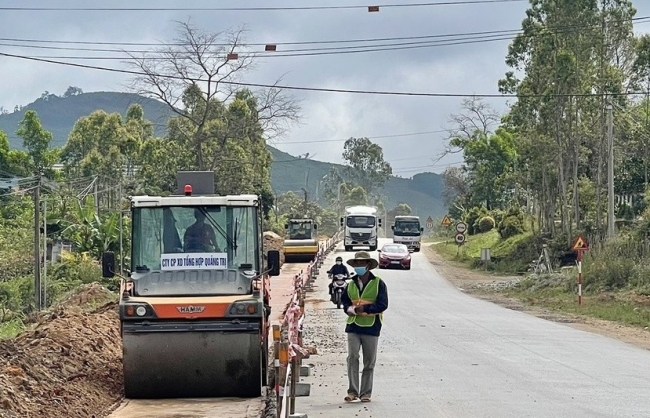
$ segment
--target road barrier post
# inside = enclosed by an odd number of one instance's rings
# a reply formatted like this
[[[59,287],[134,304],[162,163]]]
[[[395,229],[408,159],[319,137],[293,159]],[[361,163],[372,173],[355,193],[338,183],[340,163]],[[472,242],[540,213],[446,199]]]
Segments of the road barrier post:
[[[280,348],[279,350],[280,356],[280,388],[283,389],[278,391],[279,397],[278,395],[277,412],[277,418],[282,418],[282,407],[284,404],[283,400],[286,396],[286,388],[285,384],[288,371],[288,350],[289,346],[288,342],[282,342],[279,344]]]
[[[582,251],[578,251],[577,256],[578,278],[578,305],[582,305],[582,256],[583,252]]]
[[[290,397],[289,414],[295,414],[295,407],[296,387],[299,371],[298,360],[297,362],[298,355],[295,355],[291,360],[291,373],[290,380],[291,378],[290,389]]]
[[[276,397],[276,406],[280,411],[279,406],[281,402],[280,391],[280,384],[281,380],[280,369],[281,362],[280,361],[280,348],[281,340],[280,325],[273,325],[274,354],[274,374]],[[278,415],[279,418],[279,412]]]

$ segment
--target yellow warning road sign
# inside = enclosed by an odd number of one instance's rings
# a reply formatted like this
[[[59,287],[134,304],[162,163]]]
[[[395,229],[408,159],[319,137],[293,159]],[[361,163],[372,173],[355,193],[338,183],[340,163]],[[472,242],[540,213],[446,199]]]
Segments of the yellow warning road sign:
[[[445,215],[443,219],[442,220],[441,225],[446,227],[451,225],[452,223],[452,221],[448,215]]]
[[[571,248],[572,251],[587,251],[589,248],[587,240],[581,235],[578,235],[574,241]]]

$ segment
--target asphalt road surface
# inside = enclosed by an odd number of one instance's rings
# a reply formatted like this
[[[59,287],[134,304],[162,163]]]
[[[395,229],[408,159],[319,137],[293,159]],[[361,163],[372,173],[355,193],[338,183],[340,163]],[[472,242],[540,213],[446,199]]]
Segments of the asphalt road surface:
[[[338,254],[350,259],[352,252],[335,251],[331,254],[316,283],[318,287],[310,296],[305,324],[305,336],[317,346],[320,354],[304,360],[304,364],[313,364],[312,375],[301,380],[312,384],[310,397],[297,398],[296,413],[306,413],[310,417],[373,417],[378,418],[403,417],[650,417],[650,352],[622,342],[508,309],[472,297],[461,292],[440,276],[422,253],[414,253],[411,271],[374,270],[388,284],[389,308],[385,315],[376,368],[372,402],[345,404],[346,387],[344,313],[328,301],[325,272]]]

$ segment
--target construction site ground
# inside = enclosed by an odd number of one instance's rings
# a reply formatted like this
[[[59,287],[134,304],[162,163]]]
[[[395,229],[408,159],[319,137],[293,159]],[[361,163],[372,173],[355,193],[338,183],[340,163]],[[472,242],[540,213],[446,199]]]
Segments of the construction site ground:
[[[473,270],[446,260],[425,244],[423,252],[434,266],[436,270],[452,284],[466,293],[471,294],[475,297],[498,304],[509,309],[521,311],[548,320],[564,323],[576,328],[621,340],[638,346],[650,350],[650,331],[641,328],[625,325],[611,321],[604,320],[554,311],[540,307],[527,305],[516,299],[504,296],[499,290],[501,284],[520,279],[520,276],[501,276],[490,274],[477,270]]]
[[[34,417],[49,418],[67,417],[71,418],[106,417],[116,418],[163,417],[203,417],[256,418],[263,415],[266,405],[265,397],[250,399],[204,399],[139,401],[123,399],[121,352],[116,296],[95,283],[81,288],[50,312],[34,319],[28,331],[13,339],[0,341],[0,418]],[[280,276],[271,278],[272,323],[279,324],[293,290],[293,278],[306,264],[284,264]]]

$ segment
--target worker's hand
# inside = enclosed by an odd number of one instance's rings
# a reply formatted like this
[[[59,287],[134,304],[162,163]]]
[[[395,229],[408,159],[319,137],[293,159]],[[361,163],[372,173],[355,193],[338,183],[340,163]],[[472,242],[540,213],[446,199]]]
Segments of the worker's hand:
[[[353,307],[355,308],[355,314],[359,315],[360,314],[364,313],[364,307],[362,306],[357,306]]]
[[[354,306],[350,306],[347,310],[348,315],[352,316],[356,315],[356,307]]]

